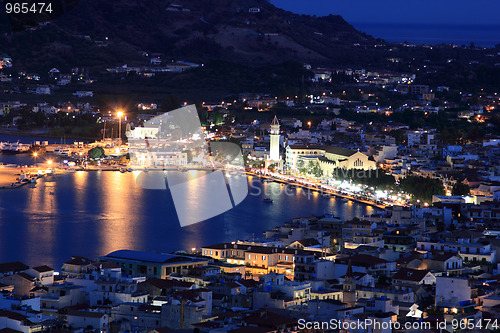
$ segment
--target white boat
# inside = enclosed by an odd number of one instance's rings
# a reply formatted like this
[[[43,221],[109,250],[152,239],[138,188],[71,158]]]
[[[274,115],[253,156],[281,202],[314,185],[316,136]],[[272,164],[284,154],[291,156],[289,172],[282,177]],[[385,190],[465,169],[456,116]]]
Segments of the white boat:
[[[5,154],[9,154],[11,155],[16,154],[27,153],[30,147],[31,146],[17,142],[15,143],[4,143],[2,146],[2,153]]]
[[[58,148],[54,149],[54,154],[61,156],[70,156],[71,154],[71,150],[68,148]]]

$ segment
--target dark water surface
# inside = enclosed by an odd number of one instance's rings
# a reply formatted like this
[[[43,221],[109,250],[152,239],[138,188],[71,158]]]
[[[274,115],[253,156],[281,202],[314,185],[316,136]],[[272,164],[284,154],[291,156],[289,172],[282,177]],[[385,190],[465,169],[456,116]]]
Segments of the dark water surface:
[[[373,23],[353,23],[354,27],[377,38],[381,38],[390,42],[407,42],[415,44],[440,44],[469,45],[472,41],[476,46],[489,47],[495,47],[495,45],[500,44],[500,25],[469,25],[451,24],[447,25],[429,24],[423,24],[419,25],[415,24]]]
[[[305,190],[294,190],[294,195],[286,194],[278,183],[262,183],[253,178],[248,197],[235,208],[212,219],[184,228],[180,227],[169,190],[146,190],[136,186],[133,173],[122,173],[113,171],[89,172],[78,171],[73,173],[53,176],[40,180],[35,188],[24,187],[20,189],[0,191],[0,262],[19,260],[31,265],[49,264],[59,269],[62,263],[72,255],[79,255],[93,258],[120,249],[131,249],[161,252],[167,252],[182,249],[187,250],[218,242],[257,238],[266,230],[281,224],[294,217],[317,215],[328,213],[348,219],[376,212],[373,208],[360,204],[325,198],[318,194],[307,195]],[[273,204],[263,202],[264,190],[274,199]],[[197,209],[195,204],[188,209]]]

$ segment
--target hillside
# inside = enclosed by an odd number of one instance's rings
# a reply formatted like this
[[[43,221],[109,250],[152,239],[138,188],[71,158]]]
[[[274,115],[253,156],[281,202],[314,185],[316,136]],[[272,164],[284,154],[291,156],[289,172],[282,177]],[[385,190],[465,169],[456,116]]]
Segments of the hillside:
[[[157,53],[165,59],[180,59],[202,63],[214,59],[246,64],[271,64],[291,60],[323,64],[349,63],[371,59],[364,51],[362,46],[375,43],[373,38],[357,31],[340,16],[314,17],[294,14],[275,7],[264,0],[179,0],[173,1],[151,0],[81,0],[77,2],[73,0],[66,13],[44,25],[18,32],[2,31],[0,39],[0,51],[10,54],[19,66],[28,70],[56,65],[62,68],[74,66],[99,67],[144,63],[142,52]],[[8,29],[4,19],[0,29]],[[362,47],[353,48],[354,43]]]

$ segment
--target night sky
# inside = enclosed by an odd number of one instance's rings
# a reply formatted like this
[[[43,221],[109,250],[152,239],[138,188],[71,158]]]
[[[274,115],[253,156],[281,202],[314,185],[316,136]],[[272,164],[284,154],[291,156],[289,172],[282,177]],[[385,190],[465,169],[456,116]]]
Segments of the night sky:
[[[296,13],[323,16],[330,14],[340,14],[350,23],[391,23],[465,25],[500,25],[499,15],[500,11],[500,0],[346,0],[342,1],[338,0],[270,0],[276,6]]]

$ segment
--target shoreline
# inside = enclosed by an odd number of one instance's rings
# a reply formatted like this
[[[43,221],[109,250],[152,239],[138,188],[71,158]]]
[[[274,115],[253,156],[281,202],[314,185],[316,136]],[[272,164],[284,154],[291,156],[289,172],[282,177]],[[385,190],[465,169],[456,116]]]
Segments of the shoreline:
[[[67,139],[92,140],[100,140],[98,139],[89,137],[67,136],[63,136],[63,137],[42,132],[33,132],[27,131],[11,130],[3,128],[0,128],[0,134],[7,135],[26,137],[33,136],[31,137],[52,138],[62,139],[61,138]]]
[[[384,210],[389,206],[384,204],[380,204],[372,201],[354,197],[350,195],[339,193],[336,191],[313,186],[302,183],[274,177],[270,175],[264,175],[249,171],[245,171],[246,175],[254,176],[261,179],[265,179],[283,184],[292,185],[311,191],[317,192],[322,195],[327,194],[336,198],[342,198],[361,204],[373,207],[379,209]],[[107,171],[116,171],[124,173],[128,172],[139,171],[141,170],[130,170],[126,166],[115,165],[111,166],[88,166],[85,168],[53,168],[53,174],[56,175],[60,173],[72,173],[80,171],[90,172]],[[195,168],[184,168],[180,169],[177,167],[168,168],[162,167],[163,168],[156,169],[152,168],[151,171],[157,170],[168,171],[175,171],[184,172],[192,170],[201,171],[213,171],[218,168],[201,168],[203,167]],[[0,189],[12,189],[22,187],[20,186],[9,186],[5,184],[17,183],[16,176],[13,181],[3,182],[5,185],[0,185]],[[20,173],[23,168],[19,166],[17,167],[3,167],[0,171],[0,176],[2,176],[2,170],[19,170]],[[24,169],[30,169],[30,166]]]
[[[2,166],[0,169],[0,189],[17,189],[26,185],[31,184],[36,184],[37,179],[43,178],[46,174],[38,174],[38,168],[30,167],[20,167],[22,166],[12,167]],[[24,177],[21,176],[24,175]],[[34,180],[34,182],[31,181]]]
[[[295,182],[289,182],[285,180],[265,175],[260,175],[255,173],[247,172],[247,174],[258,177],[263,179],[267,179],[275,182],[293,185],[299,187],[310,190],[311,191],[315,191],[321,194],[327,194],[335,196],[335,197],[347,199],[354,202],[377,208],[377,209],[386,210],[388,206],[379,204],[366,200],[360,199],[347,195],[345,195],[321,188],[316,188],[308,185]]]
[[[289,182],[285,180],[264,175],[260,175],[252,172],[246,171],[245,174],[263,179],[267,179],[275,182],[299,187],[322,194],[328,194],[337,198],[343,198],[357,203],[376,208],[384,211],[388,206],[361,199],[348,195],[337,193],[331,190],[327,190],[322,188],[318,188],[304,184],[293,182]],[[54,169],[53,175],[61,174],[65,174],[77,172],[90,172],[109,171],[122,172],[124,167],[111,166],[107,168],[99,167],[94,167],[82,169]],[[199,171],[212,171],[212,168],[197,168],[189,169],[189,168],[183,171],[188,171],[192,170]],[[162,168],[161,171],[176,171],[183,172],[177,168]],[[123,172],[123,173],[133,172],[138,170],[127,171]],[[1,190],[5,187],[0,187]],[[17,186],[12,188],[18,188]]]

